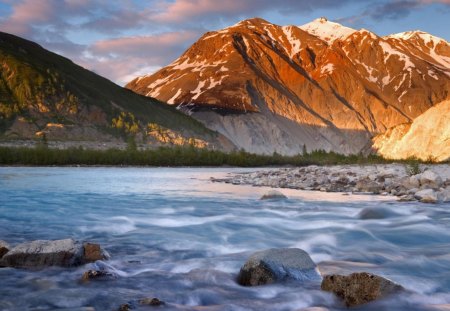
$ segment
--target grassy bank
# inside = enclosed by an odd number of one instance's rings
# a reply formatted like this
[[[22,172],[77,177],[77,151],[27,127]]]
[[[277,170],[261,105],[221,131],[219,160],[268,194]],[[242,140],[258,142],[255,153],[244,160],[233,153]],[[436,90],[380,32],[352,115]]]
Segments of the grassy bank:
[[[221,166],[225,165],[247,167],[291,165],[300,166],[316,164],[321,165],[344,164],[366,164],[385,163],[389,161],[377,156],[368,156],[356,155],[346,156],[331,152],[317,151],[303,155],[289,156],[283,156],[276,154],[269,156],[252,154],[243,151],[230,153],[187,147],[160,148],[153,150],[135,150],[131,149],[125,150],[112,149],[106,150],[90,150],[79,148],[72,148],[64,150],[54,149],[43,146],[33,148],[0,147],[0,165],[29,165],[38,166],[61,165],[125,165],[148,166]]]

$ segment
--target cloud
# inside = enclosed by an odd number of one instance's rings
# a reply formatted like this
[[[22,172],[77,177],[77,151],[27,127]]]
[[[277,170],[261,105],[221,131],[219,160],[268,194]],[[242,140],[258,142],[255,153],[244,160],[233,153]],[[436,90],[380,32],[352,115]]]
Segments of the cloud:
[[[384,4],[376,7],[376,9],[370,12],[370,17],[376,20],[391,19],[397,19],[409,15],[412,10],[424,5],[423,1],[411,0],[401,0],[399,1],[395,1]]]
[[[143,36],[123,37],[98,41],[88,48],[85,54],[86,56],[82,62],[96,64],[92,67],[96,72],[107,77],[112,77],[120,84],[124,84],[137,76],[153,72],[177,58],[200,34],[194,31],[182,31],[178,32],[170,32],[147,36]]]
[[[360,14],[351,16],[337,20],[336,22],[352,24],[364,24],[364,20],[374,20],[378,22],[387,19],[394,20],[406,17],[416,10],[428,5],[438,4],[446,6],[450,6],[450,0],[394,0],[392,1],[379,1],[373,4],[371,4],[362,12]]]
[[[40,0],[28,0],[19,2],[13,6],[13,11],[11,15],[8,19],[1,22],[0,24],[1,30],[12,33],[25,35],[30,33],[32,29],[32,25],[48,22],[53,12],[52,4],[50,1]]]
[[[177,23],[193,21],[194,22],[206,22],[211,19],[236,17],[237,16],[247,16],[253,17],[264,12],[273,11],[283,14],[304,14],[317,9],[326,8],[330,6],[339,7],[351,2],[353,0],[343,0],[339,1],[331,0],[317,0],[313,2],[308,0],[281,0],[277,1],[269,0],[224,1],[210,0],[176,0],[172,2],[164,1],[160,1],[158,9],[153,12],[151,19],[161,22]]]
[[[169,54],[179,54],[180,50],[180,46],[185,46],[190,42],[199,37],[199,34],[193,31],[179,31],[147,36],[142,36],[124,37],[106,40],[102,40],[98,41],[92,45],[91,50],[97,53],[108,54],[122,56],[136,56],[143,57],[155,54],[160,54],[165,53],[164,58],[173,57]]]

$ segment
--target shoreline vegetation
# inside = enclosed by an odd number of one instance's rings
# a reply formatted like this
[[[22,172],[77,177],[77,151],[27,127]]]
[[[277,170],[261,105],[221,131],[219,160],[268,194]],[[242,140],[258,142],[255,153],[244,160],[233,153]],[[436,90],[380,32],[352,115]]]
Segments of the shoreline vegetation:
[[[74,147],[66,149],[50,148],[43,143],[34,147],[0,147],[0,165],[53,166],[69,166],[73,165],[94,166],[171,166],[175,167],[182,166],[225,166],[248,167],[279,166],[337,165],[346,164],[377,164],[404,163],[410,170],[414,171],[420,163],[434,164],[433,160],[423,161],[413,158],[402,160],[390,160],[377,155],[344,155],[333,152],[328,152],[321,150],[309,152],[292,156],[285,156],[275,153],[271,155],[261,155],[249,153],[241,150],[229,153],[215,150],[200,149],[192,146],[161,147],[154,149],[138,150],[134,144],[129,145],[125,150],[115,148],[104,150],[85,149],[81,147]],[[440,164],[449,163],[448,161]]]

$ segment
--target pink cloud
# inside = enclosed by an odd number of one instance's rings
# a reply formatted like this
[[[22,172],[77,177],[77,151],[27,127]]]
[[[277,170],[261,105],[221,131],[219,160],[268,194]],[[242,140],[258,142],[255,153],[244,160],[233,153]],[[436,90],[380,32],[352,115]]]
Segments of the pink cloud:
[[[50,20],[54,12],[53,6],[51,1],[43,0],[23,0],[25,1],[17,2],[12,6],[13,12],[9,18],[5,21],[0,24],[1,29],[4,31],[16,34],[23,35],[27,34],[31,29],[32,24],[38,23],[42,23],[46,22]]]
[[[193,31],[181,31],[179,32],[171,32],[146,36],[142,36],[124,37],[98,41],[88,48],[88,52],[78,61],[87,68],[91,69],[102,75],[106,76],[120,84],[125,84],[137,76],[153,72],[177,58],[200,34]]]
[[[225,1],[203,0],[177,0],[172,3],[166,3],[160,7],[162,10],[154,15],[154,19],[161,21],[177,22],[186,20],[196,16],[200,16],[206,14],[216,13],[227,14],[233,14],[248,10],[249,7],[254,5],[253,1]]]
[[[140,36],[126,37],[104,40],[98,41],[93,44],[91,50],[96,53],[106,54],[133,55],[142,55],[142,56],[161,53],[167,53],[174,49],[179,50],[179,46],[184,46],[200,36],[198,33],[193,31],[182,31],[180,32],[172,32],[146,36]]]

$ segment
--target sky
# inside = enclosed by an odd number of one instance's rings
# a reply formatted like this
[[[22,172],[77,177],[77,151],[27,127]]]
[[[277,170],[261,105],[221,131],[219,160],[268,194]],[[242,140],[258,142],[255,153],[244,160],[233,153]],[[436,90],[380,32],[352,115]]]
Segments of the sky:
[[[254,0],[0,0],[0,31],[11,33],[36,42],[45,48],[69,58],[75,62],[119,84],[123,85],[138,76],[151,73],[170,63],[178,57],[205,32],[227,27],[247,18],[260,17],[279,25],[302,25],[323,16],[331,20],[356,29],[365,28],[381,36],[411,30],[422,30],[450,41],[450,0]]]

